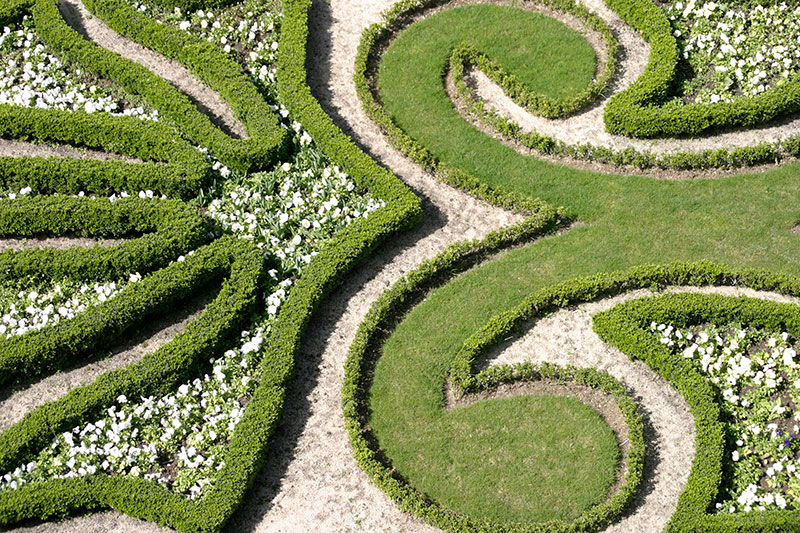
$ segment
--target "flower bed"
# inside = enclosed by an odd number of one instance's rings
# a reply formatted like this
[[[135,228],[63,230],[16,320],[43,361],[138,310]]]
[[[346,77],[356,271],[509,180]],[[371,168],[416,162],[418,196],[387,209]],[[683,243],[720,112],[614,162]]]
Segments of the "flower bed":
[[[659,337],[660,342],[694,363],[701,373],[714,384],[722,398],[722,411],[726,421],[727,449],[730,453],[729,478],[715,505],[720,512],[746,512],[771,509],[797,509],[799,504],[800,473],[797,468],[797,452],[800,429],[797,425],[800,377],[795,350],[796,340],[786,332],[777,334],[735,324],[676,328],[670,325],[652,323],[651,328]]]
[[[683,79],[679,91],[684,101],[703,103],[732,102],[738,96],[755,96],[792,80],[800,70],[800,49],[796,37],[800,27],[800,8],[781,3],[740,7],[702,1],[692,0],[662,5],[669,18],[688,72],[692,73],[688,79]]]
[[[27,250],[0,254],[5,279],[18,280],[64,268],[69,280],[106,276],[111,284],[140,271],[143,277],[99,304],[47,328],[5,340],[2,379],[28,379],[83,360],[87,354],[117,342],[131,327],[171,309],[210,283],[223,282],[219,296],[172,341],[128,368],[112,372],[54,402],[38,407],[0,437],[0,509],[0,523],[9,524],[31,518],[43,519],[81,509],[107,506],[187,531],[219,530],[239,503],[262,462],[278,420],[298,341],[313,308],[351,266],[381,240],[418,218],[419,202],[392,176],[355,148],[318,108],[292,60],[283,65],[287,107],[277,98],[276,59],[281,16],[270,1],[258,13],[257,42],[250,49],[238,44],[250,35],[237,26],[210,27],[219,40],[198,40],[183,20],[161,25],[134,8],[97,2],[90,5],[141,42],[181,61],[220,92],[266,151],[250,153],[229,143],[196,148],[182,138],[198,139],[181,119],[147,122],[105,114],[0,106],[4,136],[62,142],[116,151],[142,159],[145,163],[33,158],[0,158],[0,177],[11,190],[31,187],[35,193],[81,193],[81,197],[57,196],[5,199],[0,202],[0,230],[8,235],[61,234],[135,238],[119,246],[81,250]],[[67,43],[49,3],[19,2],[0,16],[22,17],[32,5],[56,42]],[[289,43],[306,32],[304,5],[290,5],[292,34],[280,36]],[[249,15],[235,5],[214,19],[234,21]],[[150,243],[138,264],[130,254],[139,243]],[[95,55],[75,56],[85,43],[70,51],[71,61],[95,61]],[[242,160],[265,170],[246,174]],[[149,199],[164,194],[194,201]],[[184,240],[170,241],[173,224]],[[211,15],[195,13],[198,27]],[[121,23],[126,8],[137,16]],[[207,207],[207,217],[199,217],[198,203]]]

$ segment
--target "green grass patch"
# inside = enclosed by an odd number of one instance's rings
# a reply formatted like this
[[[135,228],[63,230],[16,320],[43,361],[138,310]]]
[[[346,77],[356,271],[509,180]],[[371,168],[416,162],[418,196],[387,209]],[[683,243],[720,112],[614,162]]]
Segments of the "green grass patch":
[[[442,77],[450,52],[448,45],[463,42],[466,34],[451,34],[455,24],[437,23],[469,10],[458,8],[428,18],[405,29],[386,50],[376,79],[381,100],[396,124],[446,166],[464,171],[491,187],[564,207],[567,215],[586,224],[560,236],[544,239],[510,251],[437,289],[402,319],[383,347],[370,394],[370,424],[391,463],[421,491],[431,490],[418,480],[412,469],[429,453],[444,465],[451,460],[445,453],[450,442],[456,442],[483,425],[476,417],[466,426],[429,426],[427,417],[441,407],[442,397],[432,392],[444,382],[450,362],[468,336],[495,315],[511,308],[532,291],[575,277],[628,268],[639,264],[708,259],[738,267],[752,267],[799,275],[800,237],[788,231],[800,220],[800,208],[794,199],[800,195],[799,165],[789,164],[766,172],[711,179],[661,181],[643,177],[596,173],[568,168],[521,155],[466,123],[456,112],[444,91]],[[504,61],[525,39],[510,39],[480,50],[521,78],[523,74]],[[492,476],[503,477],[502,466],[491,473],[477,460],[475,482],[491,486]],[[571,50],[547,39],[542,46],[556,51],[564,65],[569,65]],[[477,27],[491,35],[490,17],[483,17]],[[547,58],[530,54],[528,67]],[[523,31],[544,32],[528,23]],[[399,445],[400,435],[415,435]],[[576,60],[573,71],[581,71],[581,62]],[[546,94],[549,88],[539,85],[536,90]],[[525,441],[516,441],[511,446],[528,446]],[[412,360],[419,370],[408,370]],[[417,402],[413,409],[404,402]]]
[[[575,519],[588,508],[604,501],[614,480],[619,458],[619,450],[613,431],[592,408],[572,398],[543,395],[483,400],[466,407],[448,411],[441,409],[441,385],[427,380],[419,359],[406,359],[391,366],[383,365],[376,381],[385,383],[386,373],[403,374],[418,384],[418,390],[413,392],[403,387],[373,387],[370,404],[375,411],[387,415],[373,418],[371,423],[393,465],[419,489],[438,502],[467,516],[501,522],[538,522]],[[409,438],[409,423],[426,428]]]

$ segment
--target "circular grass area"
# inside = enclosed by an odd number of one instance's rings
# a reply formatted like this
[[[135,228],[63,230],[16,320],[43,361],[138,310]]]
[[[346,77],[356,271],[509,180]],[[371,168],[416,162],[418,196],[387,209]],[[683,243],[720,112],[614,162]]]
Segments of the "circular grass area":
[[[561,22],[537,12],[519,8],[489,4],[479,4],[459,7],[439,12],[411,25],[402,31],[383,54],[377,78],[377,85],[383,104],[400,127],[405,129],[413,125],[406,123],[409,115],[400,110],[415,109],[413,116],[423,119],[427,116],[431,135],[441,132],[441,125],[431,118],[454,113],[442,79],[453,49],[462,44],[468,44],[495,61],[532,91],[557,100],[568,99],[577,95],[591,84],[596,73],[597,59],[594,49],[584,37]]]
[[[379,385],[371,396],[370,405],[373,409],[370,424],[383,450],[391,459],[392,465],[414,487],[442,505],[471,518],[502,522],[532,523],[553,520],[572,521],[592,506],[605,502],[616,479],[620,453],[614,432],[594,409],[574,398],[548,395],[519,396],[510,398],[482,400],[463,408],[427,410],[422,404],[437,394],[436,386],[427,387],[426,399],[403,394],[403,389],[387,390]],[[397,376],[397,370],[410,381],[424,381],[424,377],[401,361],[380,358],[375,379],[379,383]],[[414,430],[407,424],[408,416],[417,418]],[[423,433],[412,431],[421,427],[427,428]]]

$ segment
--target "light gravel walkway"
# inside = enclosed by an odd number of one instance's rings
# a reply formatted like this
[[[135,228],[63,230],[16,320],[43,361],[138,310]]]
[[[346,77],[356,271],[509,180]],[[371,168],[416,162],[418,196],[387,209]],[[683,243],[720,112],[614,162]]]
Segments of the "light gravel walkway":
[[[0,156],[5,157],[42,157],[46,158],[53,157],[62,157],[78,159],[116,160],[142,164],[141,160],[118,154],[85,148],[74,148],[66,145],[52,146],[42,143],[36,143],[4,139],[0,139]]]
[[[656,153],[664,153],[678,151],[699,151],[710,149],[750,146],[764,142],[776,142],[800,131],[800,113],[761,127],[687,139],[637,139],[608,133],[603,122],[603,113],[610,96],[627,88],[644,72],[649,58],[650,48],[637,32],[627,25],[601,0],[582,0],[585,5],[609,24],[619,43],[620,55],[617,65],[618,72],[603,99],[583,112],[564,119],[548,119],[533,115],[506,96],[501,88],[480,71],[472,70],[469,81],[476,89],[477,96],[496,108],[501,114],[517,122],[525,132],[535,131],[569,144],[589,144],[621,150],[627,148]]]

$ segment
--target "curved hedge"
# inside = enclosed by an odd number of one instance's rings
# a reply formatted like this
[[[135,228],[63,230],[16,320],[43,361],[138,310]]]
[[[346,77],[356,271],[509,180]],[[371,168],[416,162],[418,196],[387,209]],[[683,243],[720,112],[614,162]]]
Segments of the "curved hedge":
[[[209,182],[211,168],[204,155],[163,124],[147,122],[131,117],[115,117],[98,114],[29,108],[0,104],[0,136],[26,141],[57,142],[123,154],[144,162],[106,161],[85,159],[26,157],[0,157],[0,178],[4,186],[25,185],[35,186],[43,192],[77,193],[81,191],[103,194],[124,190],[136,191],[149,189],[180,198],[194,197],[198,190]]]
[[[710,514],[722,480],[722,462],[725,455],[725,445],[718,394],[708,380],[697,371],[691,362],[670,352],[648,329],[651,321],[682,326],[707,322],[716,323],[736,322],[774,331],[786,331],[795,335],[800,334],[800,309],[797,305],[747,298],[738,298],[698,294],[668,294],[662,296],[643,298],[621,304],[594,317],[594,329],[603,340],[616,346],[631,358],[643,360],[671,383],[687,401],[695,420],[696,436],[696,453],[690,475],[668,527],[669,531],[753,531],[786,531],[800,529],[800,511],[775,511]],[[769,287],[776,277],[766,275],[760,281]],[[798,282],[793,280],[789,293],[797,294]]]
[[[204,80],[232,100],[232,107],[244,122],[252,138],[243,140],[233,139],[214,126],[208,116],[201,113],[188,97],[165,80],[157,76],[141,65],[86,40],[68,25],[60,15],[57,0],[36,0],[31,9],[37,31],[42,40],[68,61],[116,82],[131,92],[142,95],[159,113],[162,119],[167,119],[192,141],[206,147],[224,164],[241,171],[263,168],[271,163],[282,153],[287,136],[245,73],[234,63],[208,43],[200,43],[187,36],[177,44],[186,48],[186,54],[194,59],[194,66],[205,61]],[[147,31],[160,41],[168,39],[177,40],[177,30],[151,22],[139,32]],[[235,104],[248,104],[247,114]],[[136,20],[126,21],[133,25]],[[134,14],[139,14],[129,7]]]
[[[143,274],[165,266],[177,257],[207,242],[209,238],[207,223],[196,208],[175,200],[144,200],[137,198],[122,198],[115,201],[91,198],[34,196],[0,201],[0,236],[6,237],[75,235],[111,238],[137,236],[115,246],[74,247],[65,249],[40,248],[0,251],[0,280],[32,276],[47,278],[67,277],[76,280],[116,280],[138,271]]]
[[[588,10],[583,4],[549,0],[542,5],[575,15],[590,28],[600,34],[606,46],[606,61],[599,73],[587,87],[572,97],[557,99],[531,90],[515,76],[507,71],[504,67],[476,48],[468,43],[462,43],[453,50],[453,56],[457,56],[463,67],[471,65],[479,69],[502,88],[505,94],[515,102],[530,112],[550,119],[566,117],[579,111],[599,97],[607,88],[616,71],[618,44],[608,24],[602,19]]]
[[[533,131],[526,132],[514,121],[496,112],[482,100],[475,96],[465,80],[466,69],[472,62],[472,51],[463,47],[454,48],[449,60],[449,67],[452,77],[456,95],[464,102],[467,112],[478,121],[493,129],[504,137],[543,154],[569,157],[577,159],[620,166],[632,166],[638,169],[658,168],[682,170],[694,170],[718,168],[738,168],[777,162],[788,155],[797,157],[799,151],[800,134],[776,143],[761,143],[756,145],[734,148],[709,149],[698,152],[673,152],[658,154],[647,151],[640,151],[630,147],[621,150],[590,144],[568,144],[553,137]]]
[[[742,97],[730,102],[721,102],[710,104],[662,105],[676,81],[676,70],[678,62],[678,47],[667,17],[660,8],[648,0],[606,0],[607,5],[617,13],[627,23],[637,30],[650,45],[650,57],[644,73],[626,90],[611,98],[604,111],[604,121],[609,132],[639,137],[692,136],[708,131],[737,127],[751,127],[800,110],[800,76],[796,76],[783,85],[753,97]]]
[[[359,327],[346,364],[343,404],[347,427],[356,459],[377,485],[405,511],[413,513],[436,526],[455,531],[540,531],[544,526],[521,525],[517,528],[481,523],[454,513],[427,499],[401,478],[378,450],[368,425],[368,406],[369,370],[383,340],[392,328],[398,315],[423,298],[432,288],[440,285],[499,247],[496,234],[484,242],[458,244],[406,275],[376,301]],[[675,285],[682,286],[734,285],[800,297],[800,278],[759,270],[738,270],[704,261],[695,263],[677,262],[662,266],[646,265],[629,270],[570,280],[535,292],[514,308],[494,317],[465,341],[451,368],[451,379],[469,391],[526,376],[528,372],[535,372],[535,367],[503,367],[472,375],[471,362],[477,354],[526,328],[530,321],[564,307],[643,288],[657,289]],[[657,356],[664,350],[650,332],[639,328],[642,318],[641,309],[630,303],[630,312],[615,311],[596,317],[595,328],[599,335],[633,357],[640,357],[679,388],[689,401],[695,420],[697,449],[686,490],[680,497],[679,506],[669,525],[669,531],[777,531],[797,528],[800,515],[794,511],[712,516],[705,514],[719,485],[722,438],[719,410],[708,383],[682,362]],[[594,516],[596,521],[546,525],[547,531],[591,531],[605,523],[611,515]],[[786,306],[783,310],[793,318],[783,321],[790,332],[800,329],[800,311]],[[748,317],[754,317],[773,304],[755,302]],[[679,306],[672,306],[672,312],[679,315],[683,312]],[[761,322],[773,324],[774,319],[761,318]],[[651,315],[645,315],[648,326]]]
[[[241,121],[248,135],[248,139],[231,139],[217,129],[213,143],[200,141],[200,121],[196,118],[191,128],[198,131],[196,142],[206,145],[219,159],[233,168],[241,170],[254,170],[267,168],[285,154],[289,137],[249,76],[240,65],[226,55],[215,45],[171,26],[157,23],[153,19],[138,11],[126,0],[88,0],[84,3],[88,9],[120,34],[184,65],[206,85],[218,93],[223,100],[229,104],[235,117]],[[149,82],[131,74],[139,88],[144,89]],[[209,7],[231,4],[232,0],[210,2]],[[188,127],[177,121],[182,131],[194,139]],[[169,104],[174,112],[180,114],[174,97]],[[128,85],[134,81],[127,80]]]
[[[0,434],[0,469],[7,470],[30,459],[57,434],[97,415],[120,395],[133,397],[164,394],[208,367],[208,359],[226,348],[248,323],[251,315],[262,304],[260,296],[266,274],[263,254],[255,245],[232,237],[224,237],[198,250],[181,262],[176,262],[123,291],[106,305],[85,312],[86,320],[76,319],[65,324],[64,329],[72,329],[71,338],[85,344],[79,348],[106,346],[125,333],[121,320],[135,324],[151,314],[164,312],[184,297],[203,289],[213,280],[226,277],[219,294],[198,317],[170,342],[130,366],[103,374],[94,383],[72,390],[60,399],[48,403],[30,412],[19,422]],[[215,497],[230,501],[228,510],[239,501],[222,482],[214,487],[214,494],[195,503],[152,482],[133,477],[94,475],[79,479],[55,480],[33,484],[5,493],[0,501],[0,524],[8,525],[29,519],[44,519],[61,516],[76,510],[110,506],[128,514],[188,531],[216,531],[227,517],[224,505],[221,509],[211,504]],[[236,448],[241,446],[246,425],[243,421],[237,429],[238,441],[230,444],[232,463],[237,459]],[[86,324],[92,317],[98,322],[94,326]],[[220,479],[224,480],[227,473],[223,470]],[[79,333],[76,328],[89,326]]]

